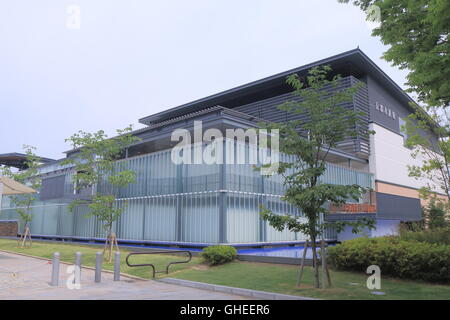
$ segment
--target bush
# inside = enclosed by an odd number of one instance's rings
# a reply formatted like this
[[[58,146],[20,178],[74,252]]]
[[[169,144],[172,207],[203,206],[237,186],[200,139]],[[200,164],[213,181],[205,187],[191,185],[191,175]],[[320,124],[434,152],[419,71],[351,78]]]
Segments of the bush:
[[[230,246],[219,245],[217,246],[212,246],[204,248],[201,254],[202,258],[211,265],[217,265],[233,261],[237,257],[237,252],[235,248]]]
[[[417,221],[410,221],[400,222],[400,227],[399,225],[400,232],[405,231],[413,231],[415,232],[422,231],[426,230],[424,219]]]
[[[381,237],[379,238],[359,238],[343,242],[344,243],[329,248],[329,261],[337,269],[353,271],[365,272],[368,266],[373,265],[379,265],[382,275],[387,275],[401,278],[446,283],[450,282],[450,246],[446,245],[423,242],[404,240],[398,237]]]
[[[409,240],[409,241],[413,240],[417,241],[430,243],[435,244],[443,244],[450,245],[450,228],[448,227],[446,228],[441,228],[437,229],[420,231],[414,232],[400,229],[400,238],[403,240]]]
[[[448,226],[447,215],[445,208],[445,204],[442,202],[437,201],[433,199],[430,203],[428,207],[424,209],[424,217],[426,222],[429,229],[433,229],[444,228]]]

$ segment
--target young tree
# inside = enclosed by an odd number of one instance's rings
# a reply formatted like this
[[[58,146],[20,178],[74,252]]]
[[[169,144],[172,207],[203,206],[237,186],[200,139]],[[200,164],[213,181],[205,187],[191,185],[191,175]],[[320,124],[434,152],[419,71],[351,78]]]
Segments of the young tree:
[[[412,150],[412,157],[420,160],[422,164],[409,167],[409,176],[419,179],[429,179],[438,189],[429,184],[421,189],[421,197],[443,203],[443,208],[448,212],[450,208],[448,199],[450,183],[449,176],[450,138],[450,118],[448,113],[450,104],[450,44],[449,40],[450,22],[450,2],[446,0],[398,0],[394,1],[374,0],[337,0],[344,3],[352,2],[366,12],[368,19],[375,17],[380,25],[372,31],[372,36],[379,36],[383,44],[391,46],[383,55],[384,59],[403,69],[408,69],[407,83],[410,87],[407,91],[416,93],[423,106],[423,110],[412,104],[417,111],[408,118],[405,130],[409,136],[407,144]],[[432,145],[425,133],[432,133],[436,135],[438,142]],[[436,196],[436,192],[442,193],[447,196],[447,200]]]
[[[428,206],[424,211],[424,215],[427,226],[429,230],[433,230],[446,227],[450,225],[446,213],[448,210],[445,205],[445,203],[441,201],[439,202],[434,198],[432,198]]]
[[[450,2],[446,0],[388,0],[337,0],[341,2],[346,3],[350,2],[367,12],[368,17],[372,16],[374,7],[379,13],[379,26],[373,30],[372,35],[379,36],[383,44],[391,46],[384,54],[384,59],[403,69],[410,70],[407,78],[410,91],[418,94],[419,100],[430,106],[448,107],[450,103],[450,44],[449,40],[450,22]]]
[[[35,147],[24,145],[24,149],[26,154],[26,163],[27,169],[15,172],[14,172],[8,167],[2,167],[2,175],[7,176],[18,182],[25,184],[35,190],[39,190],[41,184],[41,180],[38,175],[39,157],[34,154]],[[23,224],[23,230],[18,242],[21,247],[25,247],[27,239],[30,241],[30,246],[32,245],[31,236],[31,232],[29,226],[34,216],[30,212],[30,208],[36,199],[36,195],[31,193],[29,194],[24,194],[11,197],[11,200],[15,207]]]
[[[407,134],[406,146],[411,149],[411,156],[419,161],[419,165],[408,165],[409,176],[419,180],[423,180],[428,182],[420,189],[420,197],[429,201],[430,206],[427,210],[431,209],[436,205],[449,212],[450,208],[450,139],[450,123],[445,113],[439,112],[437,107],[426,110],[418,110],[407,118],[401,129]],[[436,139],[429,139],[432,135]]]
[[[366,189],[358,185],[337,185],[324,183],[319,180],[327,168],[326,161],[330,150],[337,147],[339,143],[350,137],[357,137],[361,114],[345,106],[345,103],[351,101],[359,86],[345,89],[339,89],[340,77],[336,76],[329,80],[327,78],[330,67],[312,68],[304,82],[295,74],[287,77],[287,83],[293,87],[295,95],[299,97],[299,101],[288,101],[277,108],[294,115],[300,114],[306,116],[307,121],[293,120],[281,123],[260,124],[265,127],[279,130],[279,142],[280,152],[294,156],[292,162],[283,162],[279,164],[278,173],[283,176],[286,190],[282,199],[298,208],[304,216],[279,215],[266,208],[262,207],[261,215],[272,226],[280,231],[287,229],[294,232],[301,232],[308,236],[311,242],[314,266],[315,282],[316,287],[320,287],[317,252],[317,241],[327,227],[332,225],[319,221],[327,212],[326,203],[344,204],[350,197],[358,201]],[[351,224],[356,232],[363,226],[373,227],[373,221],[360,220]],[[321,261],[326,262],[324,254]],[[368,134],[360,131],[359,134]]]
[[[139,140],[139,139],[131,134],[132,128],[130,126],[122,130],[117,130],[117,136],[109,139],[103,130],[93,133],[88,133],[80,131],[65,140],[72,144],[73,148],[78,149],[78,153],[71,157],[66,159],[62,164],[69,164],[73,165],[74,174],[73,179],[76,191],[79,192],[87,188],[97,188],[97,192],[88,199],[77,199],[71,202],[69,207],[72,212],[76,206],[85,204],[89,209],[89,215],[97,218],[102,224],[107,236],[103,253],[108,247],[109,257],[109,262],[111,262],[114,245],[119,251],[115,233],[112,232],[113,224],[120,216],[124,212],[124,207],[119,207],[115,205],[117,192],[119,188],[124,187],[131,183],[135,183],[135,172],[125,169],[118,160],[123,154],[126,147]]]

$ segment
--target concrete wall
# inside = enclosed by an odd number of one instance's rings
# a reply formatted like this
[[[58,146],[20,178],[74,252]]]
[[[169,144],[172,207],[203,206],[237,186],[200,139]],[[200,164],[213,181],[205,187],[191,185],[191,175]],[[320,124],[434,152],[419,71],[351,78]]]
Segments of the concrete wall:
[[[376,225],[376,229],[371,231],[371,237],[376,237],[390,235],[397,235],[400,222],[399,220],[377,219]]]
[[[361,233],[357,234],[352,234],[352,227],[346,227],[342,232],[338,234],[338,241],[343,241],[361,237],[363,236],[372,237],[376,237],[392,235],[398,235],[398,228],[401,220],[376,219],[376,229],[372,230],[364,229]]]
[[[371,231],[367,229],[365,229],[361,232],[357,234],[352,233],[352,228],[348,226],[346,227],[345,227],[343,231],[338,234],[337,239],[339,241],[351,240],[352,239],[367,236],[365,237],[370,237],[371,235]]]

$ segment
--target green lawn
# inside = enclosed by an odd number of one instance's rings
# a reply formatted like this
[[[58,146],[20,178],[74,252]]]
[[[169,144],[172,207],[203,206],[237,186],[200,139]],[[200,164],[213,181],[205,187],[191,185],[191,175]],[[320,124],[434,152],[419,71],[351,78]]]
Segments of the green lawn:
[[[82,264],[86,266],[95,267],[96,252],[104,250],[102,246],[88,246],[48,242],[41,242],[33,241],[32,248],[18,248],[17,241],[6,239],[0,239],[0,250],[4,250],[16,252],[39,257],[52,258],[54,252],[59,252],[61,261],[70,263],[74,263],[75,252],[82,252]],[[159,255],[141,256],[135,256],[130,258],[130,262],[134,264],[151,263],[155,265],[157,271],[161,270],[165,270],[165,266],[170,262],[175,261],[186,260],[185,255],[181,255],[157,254]],[[150,267],[128,267],[125,261],[126,255],[133,250],[128,248],[121,248],[121,272],[148,279],[152,276]],[[187,264],[182,264],[172,265],[169,270],[170,272],[192,267],[200,263],[199,258],[193,257],[192,261]],[[109,270],[113,270],[113,260],[110,264],[105,260],[103,264],[103,268]]]
[[[194,257],[192,261],[188,264],[175,265],[171,267],[169,277],[236,287],[326,299],[450,299],[450,286],[411,281],[398,280],[382,276],[381,290],[387,294],[383,296],[373,295],[366,287],[367,274],[361,273],[346,272],[331,270],[333,288],[325,289],[313,289],[313,276],[311,267],[306,267],[304,277],[304,284],[299,290],[295,285],[298,267],[288,265],[242,262],[234,262],[219,266],[209,267],[201,263],[200,258]],[[95,266],[95,253],[103,248],[97,247],[47,242],[33,242],[33,248],[18,248],[15,240],[0,239],[0,249],[17,252],[40,257],[51,258],[54,251],[60,252],[62,261],[73,263],[75,252],[79,251],[83,253],[83,265]],[[154,263],[158,270],[163,270],[168,262],[178,260],[179,256],[169,255],[135,256],[132,263],[142,263],[149,262]],[[125,258],[130,249],[121,248],[121,272],[149,279],[151,275],[149,267],[129,268],[125,263]],[[104,269],[113,270],[113,265],[105,262]],[[167,276],[158,273],[157,277]]]
[[[174,273],[169,277],[214,284],[266,291],[279,292],[279,293],[326,299],[371,299],[375,300],[386,299],[450,299],[450,286],[393,279],[382,276],[381,281],[381,291],[387,293],[383,296],[373,295],[366,285],[367,275],[363,273],[346,272],[330,270],[333,287],[325,289],[313,289],[313,275],[311,267],[305,267],[304,283],[300,289],[295,287],[298,267],[289,265],[245,262],[234,262],[225,265],[210,267],[200,265]]]

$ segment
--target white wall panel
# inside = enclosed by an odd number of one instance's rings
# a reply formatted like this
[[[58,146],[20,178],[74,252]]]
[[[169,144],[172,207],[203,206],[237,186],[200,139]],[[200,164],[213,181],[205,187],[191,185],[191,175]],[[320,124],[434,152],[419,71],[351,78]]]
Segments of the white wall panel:
[[[376,180],[378,180],[391,183],[410,187],[418,189],[427,184],[432,182],[428,180],[417,180],[408,176],[408,165],[420,165],[421,161],[420,158],[415,159],[411,157],[411,150],[405,147],[404,144],[403,136],[374,123],[372,123],[370,128],[376,132],[376,133],[370,137],[371,141],[371,152],[369,160],[370,172],[374,174]]]

